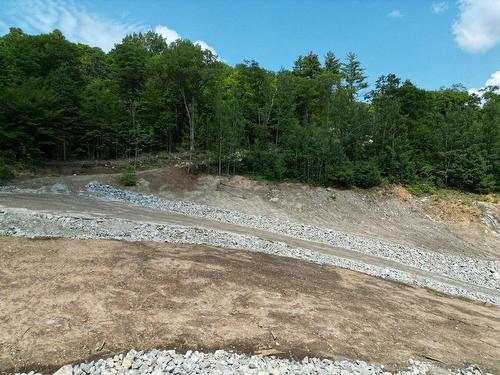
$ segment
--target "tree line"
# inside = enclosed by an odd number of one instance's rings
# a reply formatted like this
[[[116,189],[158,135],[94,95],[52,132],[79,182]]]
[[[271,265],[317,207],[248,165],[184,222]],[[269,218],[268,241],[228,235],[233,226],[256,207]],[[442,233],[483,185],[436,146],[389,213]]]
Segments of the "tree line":
[[[0,38],[0,162],[34,164],[44,160],[95,159],[134,157],[144,152],[169,151],[186,151],[206,157],[209,171],[216,173],[247,173],[270,179],[285,179],[332,185],[370,187],[385,181],[406,184],[420,182],[439,187],[447,186],[482,193],[500,190],[500,95],[496,88],[486,89],[482,97],[471,95],[460,85],[432,91],[422,89],[391,74],[381,76],[370,92],[362,66],[354,52],[339,60],[332,51],[321,57],[313,53],[298,57],[291,70],[267,71],[254,61],[246,61],[233,67],[219,60],[216,55],[187,40],[177,40],[169,44],[159,35],[151,32],[128,35],[107,54],[95,47],[70,42],[57,30],[47,34],[29,35],[17,28],[11,28],[9,33]]]

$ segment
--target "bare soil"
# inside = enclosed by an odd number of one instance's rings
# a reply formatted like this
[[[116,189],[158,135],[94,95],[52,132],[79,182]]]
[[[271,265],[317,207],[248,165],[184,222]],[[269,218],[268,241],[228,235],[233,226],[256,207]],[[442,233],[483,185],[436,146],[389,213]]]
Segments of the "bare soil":
[[[361,359],[398,368],[405,367],[409,358],[438,361],[440,366],[451,367],[474,363],[486,371],[500,373],[500,308],[441,294],[427,289],[412,287],[346,270],[257,253],[219,249],[202,246],[185,246],[145,242],[89,241],[58,239],[36,240],[2,237],[0,244],[0,372],[7,373],[23,370],[54,370],[63,364],[110,356],[133,347],[138,349],[165,348],[211,350],[219,348],[232,349],[247,353],[267,353],[299,358],[305,355],[323,357]]]
[[[206,204],[222,208],[294,221],[339,230],[358,235],[390,241],[429,250],[492,260],[500,260],[500,236],[480,221],[481,208],[477,206],[465,205],[459,200],[442,197],[437,200],[430,197],[416,198],[399,186],[365,190],[345,190],[312,186],[298,183],[276,183],[257,181],[240,176],[222,176],[188,173],[179,161],[163,159],[148,160],[143,165],[161,165],[161,168],[138,171],[139,181],[138,186],[128,189],[158,195],[163,197]],[[119,187],[120,172],[125,162],[121,161],[86,165],[81,163],[61,163],[49,166],[33,175],[17,178],[13,183],[19,186],[35,188],[50,185],[56,182],[64,182],[74,193],[89,182],[95,180]],[[500,205],[496,200],[494,204],[500,216]]]
[[[474,284],[455,278],[451,275],[445,275],[404,264],[399,262],[395,259],[390,259],[347,249],[329,244],[292,237],[288,235],[240,225],[182,214],[126,204],[121,202],[97,200],[74,194],[24,193],[9,193],[0,195],[0,208],[5,207],[25,209],[52,214],[74,215],[97,219],[104,217],[114,219],[120,218],[134,222],[142,222],[172,225],[178,225],[194,228],[206,228],[240,235],[253,236],[267,241],[283,243],[293,248],[300,248],[382,268],[389,268],[437,282],[443,283],[451,287],[461,288],[468,291],[488,295],[494,298],[500,297],[497,291],[485,286]],[[43,233],[50,233],[50,229],[46,227],[44,222],[37,222],[36,227]],[[23,225],[21,220],[20,225],[30,228],[31,222]]]

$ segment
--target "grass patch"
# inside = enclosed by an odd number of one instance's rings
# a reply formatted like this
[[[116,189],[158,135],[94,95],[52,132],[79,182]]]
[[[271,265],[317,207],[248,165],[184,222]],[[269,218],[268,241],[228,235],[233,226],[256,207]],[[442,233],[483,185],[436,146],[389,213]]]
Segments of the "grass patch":
[[[125,186],[136,186],[137,184],[138,179],[135,166],[132,165],[132,164],[128,164],[130,165],[127,165],[120,179],[120,183]]]
[[[431,195],[435,194],[437,189],[433,186],[429,184],[423,183],[416,183],[409,185],[405,186],[408,191],[409,192],[413,195],[419,197],[421,197],[427,195]]]

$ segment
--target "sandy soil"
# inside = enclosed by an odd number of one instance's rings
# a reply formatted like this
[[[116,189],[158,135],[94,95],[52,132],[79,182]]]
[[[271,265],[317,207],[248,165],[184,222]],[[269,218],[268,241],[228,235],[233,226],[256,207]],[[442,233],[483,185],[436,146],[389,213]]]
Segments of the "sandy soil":
[[[6,373],[23,369],[52,370],[66,363],[119,353],[133,347],[141,349],[160,348],[196,349],[210,350],[220,348],[233,349],[248,353],[274,353],[294,357],[311,356],[362,359],[395,367],[404,367],[409,358],[435,360],[445,367],[476,363],[484,370],[498,373],[500,369],[500,308],[448,296],[422,288],[416,288],[345,270],[256,253],[224,250],[200,246],[184,246],[153,243],[131,243],[115,241],[37,240],[3,237],[0,241],[0,371]]]
[[[155,194],[163,197],[207,204],[218,207],[315,225],[364,236],[386,240],[430,250],[494,260],[500,259],[500,236],[481,223],[479,217],[480,208],[452,207],[448,204],[436,206],[436,202],[431,199],[413,197],[401,188],[362,190],[345,190],[317,187],[295,183],[273,183],[256,181],[240,176],[217,176],[201,174],[189,174],[184,169],[176,167],[176,162],[170,162],[165,166],[157,169],[140,171],[138,187],[128,189]],[[43,177],[29,176],[13,181],[21,187],[42,187],[61,181],[68,185],[72,191],[78,191],[87,183],[94,180],[117,186],[119,181],[121,164],[83,168],[79,165],[64,164],[57,167],[47,168]],[[76,175],[64,175],[50,176],[50,171],[60,173],[76,173]]]

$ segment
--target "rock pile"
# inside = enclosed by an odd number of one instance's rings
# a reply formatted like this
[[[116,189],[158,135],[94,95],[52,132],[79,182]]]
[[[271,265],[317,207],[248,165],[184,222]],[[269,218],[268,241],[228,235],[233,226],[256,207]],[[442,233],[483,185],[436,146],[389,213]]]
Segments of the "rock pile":
[[[219,350],[212,353],[204,353],[190,350],[185,353],[178,353],[174,350],[152,350],[147,352],[131,350],[127,353],[87,363],[63,366],[53,375],[91,375],[124,374],[136,375],[147,374],[155,375],[174,374],[184,375],[191,374],[229,375],[233,374],[256,375],[314,374],[321,375],[333,374],[340,375],[392,375],[392,372],[386,371],[383,366],[375,366],[362,361],[353,361],[343,360],[337,361],[305,357],[301,362],[287,359],[280,359],[273,356],[262,356],[256,355],[250,356]],[[428,373],[456,375],[490,375],[473,366],[459,370],[445,370],[424,362],[410,360],[410,365],[404,370],[393,372],[398,375],[424,375]],[[35,375],[34,371],[27,375]]]

